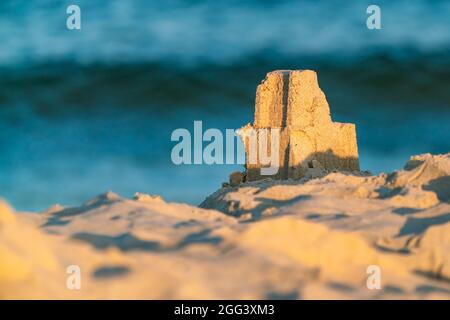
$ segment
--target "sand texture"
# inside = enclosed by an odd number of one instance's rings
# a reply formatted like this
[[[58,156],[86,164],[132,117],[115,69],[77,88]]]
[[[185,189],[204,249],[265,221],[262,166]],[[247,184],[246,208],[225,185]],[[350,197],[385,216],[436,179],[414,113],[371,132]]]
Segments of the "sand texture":
[[[253,126],[249,124],[241,129],[241,136],[245,146],[247,156],[246,167],[246,181],[255,181],[267,177],[260,173],[260,168],[267,167],[259,157],[252,162],[252,151],[250,133],[256,132],[258,142],[267,135],[260,129],[273,130],[280,130],[279,147],[279,171],[271,178],[280,179],[292,178],[297,179],[303,177],[314,161],[324,169],[350,171],[359,170],[359,164],[355,125],[350,123],[343,123],[333,122],[330,113],[330,109],[324,93],[319,86],[316,72],[309,70],[281,70],[270,72],[257,88],[256,92],[255,113]],[[270,140],[267,144],[267,154],[271,155]]]
[[[55,206],[42,213],[15,212],[4,201],[0,205],[0,298],[83,298],[194,299],[198,298],[225,299],[287,298],[291,299],[336,298],[401,299],[405,298],[450,299],[450,155],[427,155],[413,156],[402,171],[372,176],[367,173],[337,173],[311,167],[301,180],[263,180],[222,188],[205,200],[201,207],[166,202],[158,196],[139,194],[133,199],[127,199],[110,192],[93,199],[80,207],[70,208]],[[81,289],[69,290],[66,284],[69,275],[66,269],[71,265],[78,265],[81,271]],[[381,289],[367,289],[367,268],[372,265],[379,266],[381,273]]]

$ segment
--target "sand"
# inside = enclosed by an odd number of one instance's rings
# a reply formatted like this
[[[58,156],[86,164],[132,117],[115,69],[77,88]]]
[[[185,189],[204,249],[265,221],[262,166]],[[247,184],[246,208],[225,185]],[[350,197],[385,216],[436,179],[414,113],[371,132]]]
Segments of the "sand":
[[[304,177],[308,168],[312,167],[314,161],[319,167],[329,170],[359,171],[359,163],[355,124],[332,122],[331,112],[325,94],[319,86],[317,73],[312,70],[277,70],[268,73],[256,90],[254,122],[243,127],[238,132],[244,144],[246,153],[246,164],[245,181],[256,181],[266,177],[270,174],[273,179],[298,179]],[[263,171],[276,167],[268,173]],[[269,160],[267,164],[267,155]]]
[[[99,196],[78,207],[70,208],[55,206],[42,213],[16,212],[3,201],[0,205],[0,298],[100,299],[286,299],[450,299],[450,154],[413,156],[402,171],[374,176],[366,172],[328,172],[319,168],[311,168],[301,180],[264,180],[243,183],[234,187],[225,187],[208,197],[200,207],[168,202],[157,196],[139,194],[133,199],[124,198],[111,192]],[[77,289],[66,285],[72,274],[66,271],[73,265],[80,267],[81,288]],[[374,268],[380,272],[380,290],[366,284]]]

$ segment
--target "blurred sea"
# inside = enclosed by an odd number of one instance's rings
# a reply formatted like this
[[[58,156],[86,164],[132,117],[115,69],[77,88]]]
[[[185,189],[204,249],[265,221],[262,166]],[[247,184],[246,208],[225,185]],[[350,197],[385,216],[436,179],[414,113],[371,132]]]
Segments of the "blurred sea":
[[[206,165],[174,166],[169,157],[175,143],[170,141],[170,133],[177,128],[193,128],[193,120],[202,120],[204,128],[237,128],[253,120],[255,88],[267,72],[276,69],[312,69],[318,72],[320,85],[327,96],[334,120],[356,123],[361,167],[376,173],[400,168],[410,155],[427,152],[442,153],[450,151],[450,1],[377,1],[382,11],[382,30],[373,31],[366,28],[366,11],[369,1],[209,1],[203,0],[119,1],[82,0],[76,1],[26,1],[5,0],[0,2],[0,194],[19,210],[41,210],[53,204],[75,205],[109,189],[125,196],[132,196],[136,191],[161,195],[168,200],[198,204],[225,181],[231,171],[242,169],[239,165]],[[77,31],[66,30],[66,9],[71,3],[81,6],[82,29]]]

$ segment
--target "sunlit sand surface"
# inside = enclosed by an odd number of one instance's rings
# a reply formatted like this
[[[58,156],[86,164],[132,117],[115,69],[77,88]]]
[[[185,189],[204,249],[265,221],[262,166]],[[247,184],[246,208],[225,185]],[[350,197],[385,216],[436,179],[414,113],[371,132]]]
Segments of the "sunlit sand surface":
[[[206,199],[201,208],[184,204],[168,203],[159,197],[139,194],[133,199],[127,199],[110,192],[93,199],[80,207],[70,208],[55,206],[42,213],[16,212],[3,202],[0,207],[0,298],[100,299],[258,299],[262,298],[319,299],[337,298],[400,299],[407,298],[446,299],[450,298],[450,186],[450,154],[436,156],[424,155],[413,157],[402,170],[389,174],[372,175],[327,172],[314,169],[301,180],[267,180],[244,183],[238,186],[222,188]],[[372,265],[379,266],[381,273],[381,290],[367,288],[368,267]],[[80,266],[81,286],[79,290],[69,290],[67,268],[72,265]]]

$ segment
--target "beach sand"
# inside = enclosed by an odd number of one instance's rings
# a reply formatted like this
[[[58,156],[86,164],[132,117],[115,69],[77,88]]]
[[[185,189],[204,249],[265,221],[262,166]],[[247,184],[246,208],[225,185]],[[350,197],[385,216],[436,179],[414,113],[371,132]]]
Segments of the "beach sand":
[[[168,203],[158,196],[137,194],[134,199],[123,198],[111,192],[105,193],[78,207],[66,208],[57,205],[42,213],[16,212],[3,201],[0,205],[0,298],[99,299],[347,299],[450,299],[450,154],[436,155],[425,154],[411,158],[402,171],[374,176],[366,172],[328,172],[313,168],[300,180],[267,180],[247,182],[234,187],[225,187],[210,196],[198,207],[185,204]],[[81,288],[73,290],[67,284],[72,274],[67,272],[72,265],[79,266],[81,274]],[[381,288],[377,289],[367,285],[373,265],[379,270]]]

